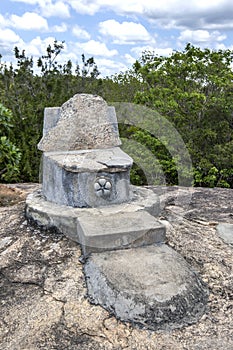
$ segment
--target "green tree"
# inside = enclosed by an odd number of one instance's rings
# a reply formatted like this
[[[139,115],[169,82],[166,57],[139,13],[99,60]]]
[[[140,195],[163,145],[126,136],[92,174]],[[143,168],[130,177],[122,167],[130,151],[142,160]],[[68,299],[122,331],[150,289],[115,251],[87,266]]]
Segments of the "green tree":
[[[0,182],[11,182],[19,180],[19,163],[21,158],[21,154],[18,148],[10,141],[11,129],[13,127],[12,122],[13,117],[11,111],[0,104],[0,131],[1,129],[0,136]]]
[[[135,71],[143,82],[143,90],[136,92],[135,101],[154,109],[167,118],[175,127],[181,135],[190,152],[195,169],[194,174],[196,185],[207,186],[233,186],[232,172],[233,168],[233,109],[233,75],[231,66],[233,59],[233,52],[229,50],[212,51],[208,49],[203,50],[188,44],[182,52],[175,51],[170,57],[157,56],[150,52],[144,53],[141,60],[136,62],[134,66]]]
[[[130,69],[125,72],[121,72],[111,76],[103,79],[103,86],[102,91],[100,91],[101,96],[108,102],[133,102],[136,92],[142,89],[142,83],[138,78],[138,74],[132,69]]]

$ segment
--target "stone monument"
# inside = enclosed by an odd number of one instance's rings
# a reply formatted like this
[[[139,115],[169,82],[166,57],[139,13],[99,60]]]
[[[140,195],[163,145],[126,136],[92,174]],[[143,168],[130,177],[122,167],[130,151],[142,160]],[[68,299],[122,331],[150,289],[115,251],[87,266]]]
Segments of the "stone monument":
[[[129,199],[129,173],[133,160],[119,148],[121,143],[119,137],[116,117],[114,108],[108,107],[105,101],[100,97],[80,94],[75,96],[67,102],[60,108],[47,108],[45,111],[45,121],[43,137],[38,147],[43,153],[43,193],[46,199],[55,203],[75,207],[96,207],[110,204],[121,203]]]
[[[87,94],[77,94],[60,107],[45,109],[43,136],[38,146],[43,153],[42,186],[41,190],[29,195],[26,202],[26,214],[27,218],[46,228],[53,228],[81,244],[85,263],[84,268],[89,296],[92,301],[103,306],[122,320],[131,322],[150,329],[176,327],[182,324],[193,322],[203,313],[208,293],[196,274],[192,271],[183,258],[166,245],[165,227],[158,219],[160,209],[158,196],[150,189],[131,186],[130,181],[130,169],[134,161],[120,148],[121,142],[119,137],[117,120],[114,107],[109,107],[101,97]]]

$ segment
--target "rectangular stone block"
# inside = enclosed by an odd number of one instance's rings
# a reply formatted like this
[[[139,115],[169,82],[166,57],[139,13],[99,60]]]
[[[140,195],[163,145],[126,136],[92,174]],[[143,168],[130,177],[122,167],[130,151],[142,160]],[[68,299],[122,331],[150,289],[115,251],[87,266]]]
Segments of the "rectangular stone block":
[[[86,255],[92,252],[99,252],[109,250],[124,249],[157,243],[161,243],[165,241],[165,227],[149,213],[144,211],[130,212],[124,212],[124,211],[116,213],[108,212],[106,207],[106,214],[100,213],[97,215],[90,215],[86,212],[80,215],[77,219],[77,226],[78,240],[82,246],[83,254]]]
[[[118,147],[108,149],[65,152],[44,152],[43,157],[43,193],[46,199],[54,203],[75,207],[97,207],[126,202],[129,198],[129,188],[130,182],[129,177],[129,173],[133,160]],[[104,188],[107,182],[109,188]],[[102,186],[99,182],[105,184]]]

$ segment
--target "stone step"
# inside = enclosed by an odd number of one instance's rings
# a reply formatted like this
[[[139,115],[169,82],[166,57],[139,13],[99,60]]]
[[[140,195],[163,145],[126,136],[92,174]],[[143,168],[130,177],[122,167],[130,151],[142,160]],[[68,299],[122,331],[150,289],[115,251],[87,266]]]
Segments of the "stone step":
[[[113,250],[136,247],[164,242],[165,240],[165,226],[144,210],[145,211],[139,211],[129,212],[108,210],[106,207],[105,211],[96,212],[95,214],[86,212],[79,215],[77,219],[77,231],[82,250],[84,255],[95,252],[100,252],[108,250]]]

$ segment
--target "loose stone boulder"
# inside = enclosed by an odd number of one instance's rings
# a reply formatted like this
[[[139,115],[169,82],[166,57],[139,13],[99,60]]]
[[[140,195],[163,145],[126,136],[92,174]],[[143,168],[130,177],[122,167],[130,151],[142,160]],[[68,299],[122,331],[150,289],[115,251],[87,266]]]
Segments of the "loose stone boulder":
[[[161,244],[137,248],[99,253],[94,253],[87,261],[84,268],[88,290],[88,294],[92,303],[101,305],[120,319],[151,330],[175,328],[196,322],[200,316],[203,314],[208,297],[208,291],[195,273],[181,256],[165,244]]]

